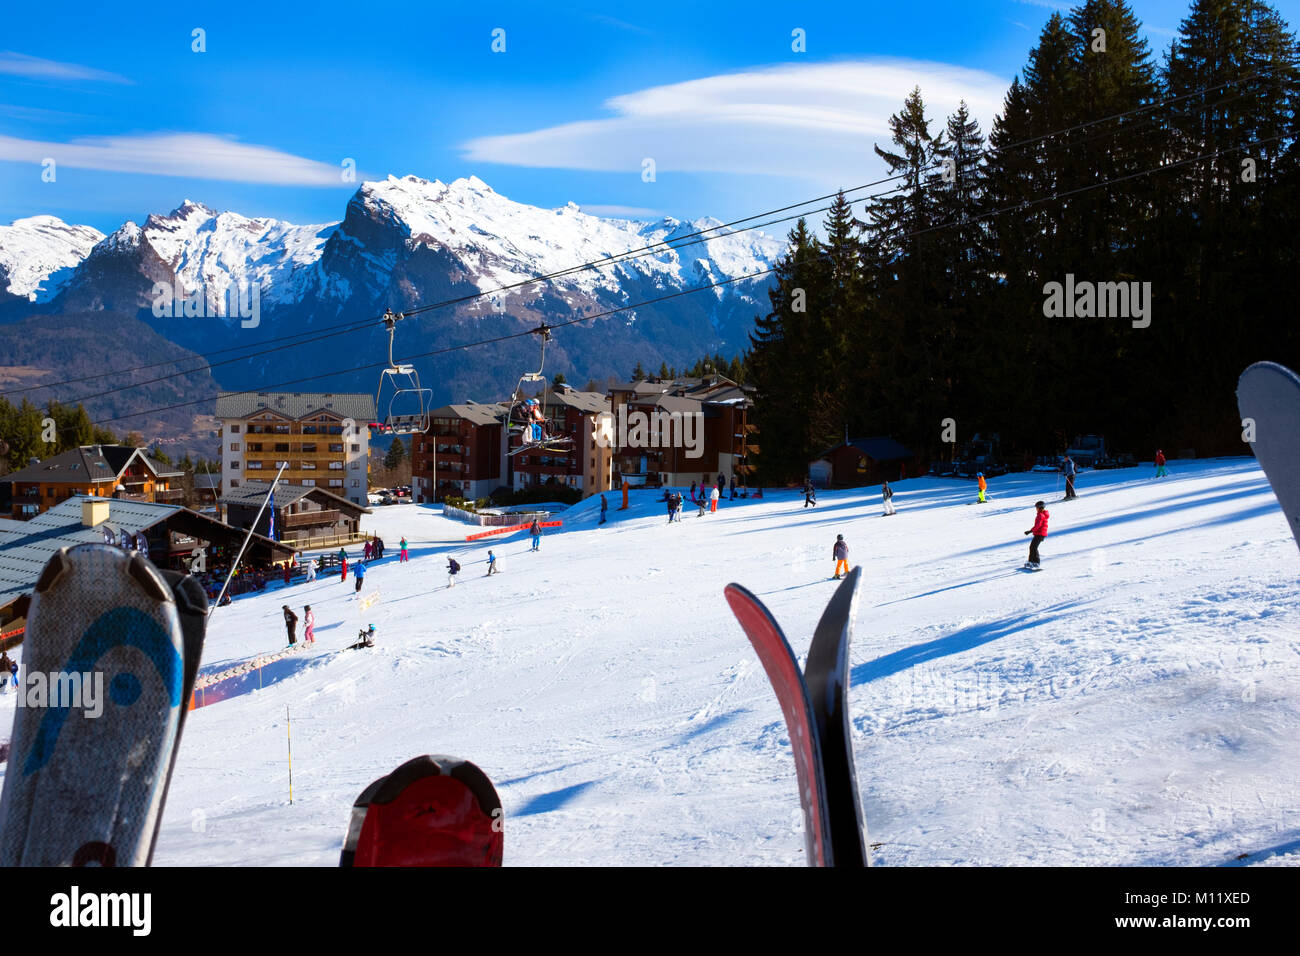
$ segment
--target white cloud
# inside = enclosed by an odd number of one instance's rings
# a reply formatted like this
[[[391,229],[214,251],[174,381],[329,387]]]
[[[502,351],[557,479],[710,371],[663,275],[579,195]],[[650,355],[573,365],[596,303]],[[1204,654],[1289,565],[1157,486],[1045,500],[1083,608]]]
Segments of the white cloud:
[[[935,131],[963,98],[987,134],[1010,81],[982,71],[933,62],[877,58],[872,60],[763,68],[651,88],[611,98],[604,104],[615,116],[582,120],[533,131],[476,138],[462,146],[467,159],[518,166],[640,173],[643,159],[654,158],[657,175],[675,171],[714,172],[784,176],[833,185],[855,184],[879,171],[872,144],[889,142],[888,117],[899,110],[906,95],[919,84]]]
[[[67,143],[39,141],[0,136],[0,160],[38,164],[51,157],[60,166],[142,174],[283,185],[336,186],[341,184],[341,167],[303,158],[268,147],[241,143],[229,138],[203,133],[162,133],[146,135],[80,138]]]
[[[40,79],[73,81],[82,80],[123,84],[133,84],[131,80],[118,74],[76,64],[59,62],[9,51],[0,52],[0,74],[17,75]]]

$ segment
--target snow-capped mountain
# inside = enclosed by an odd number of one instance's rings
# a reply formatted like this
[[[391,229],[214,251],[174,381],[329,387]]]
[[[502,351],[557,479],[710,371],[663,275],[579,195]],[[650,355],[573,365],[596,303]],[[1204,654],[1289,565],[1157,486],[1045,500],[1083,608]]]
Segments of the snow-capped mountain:
[[[33,302],[43,302],[53,297],[72,274],[72,270],[84,260],[94,246],[105,238],[104,234],[90,226],[69,224],[55,216],[40,215],[16,220],[8,226],[0,225],[0,289]]]
[[[401,326],[396,353],[414,361],[440,401],[501,398],[524,368],[535,368],[535,340],[517,338],[490,348],[448,354],[441,346],[503,336],[543,321],[555,325],[726,279],[744,280],[627,311],[559,332],[547,356],[547,370],[586,379],[628,375],[634,363],[688,365],[705,355],[743,351],[755,315],[767,310],[767,271],[784,250],[783,242],[757,231],[697,239],[695,233],[720,225],[716,219],[638,221],[589,215],[572,203],[549,210],[502,197],[476,176],[445,183],[408,176],[364,183],[352,194],[340,223],[305,225],[218,211],[188,200],[167,215],[150,215],[141,226],[129,221],[108,237],[43,216],[14,224],[19,235],[46,235],[45,241],[0,239],[10,284],[27,297],[0,307],[10,321],[33,312],[121,313],[143,320],[166,339],[200,354],[262,340],[316,330],[449,300],[457,304],[415,316]],[[373,330],[320,336],[298,345],[215,367],[213,373],[224,388],[275,387],[278,382],[315,376],[313,387],[372,392],[376,383],[355,368],[386,357],[386,342],[377,319]],[[200,290],[209,307],[197,313],[174,309],[155,315],[159,282],[186,296]],[[260,314],[250,322],[228,309],[235,294],[257,288]],[[564,275],[499,293],[495,290],[553,273]],[[646,248],[663,242],[686,243],[675,248]],[[60,246],[53,241],[62,228],[70,237]],[[46,223],[44,230],[19,224]]]

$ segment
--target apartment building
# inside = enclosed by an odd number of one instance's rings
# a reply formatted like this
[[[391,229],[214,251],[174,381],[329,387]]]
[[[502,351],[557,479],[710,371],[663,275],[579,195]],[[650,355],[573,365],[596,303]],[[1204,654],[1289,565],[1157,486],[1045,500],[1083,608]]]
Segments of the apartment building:
[[[181,486],[182,471],[162,464],[149,457],[143,449],[116,445],[92,445],[75,448],[41,461],[34,461],[27,467],[4,476],[0,483],[8,483],[12,490],[10,498],[12,519],[28,520],[77,495],[150,502],[179,503],[184,495]]]
[[[371,395],[350,393],[219,392],[215,413],[221,424],[221,493],[225,497],[247,480],[272,481],[282,461],[289,463],[281,478],[282,483],[321,488],[363,507],[367,505],[369,424],[375,420],[375,403]]]
[[[468,403],[443,406],[430,413],[430,426],[427,432],[412,437],[412,492],[416,501],[435,501],[447,496],[470,498],[486,497],[506,483],[504,467],[505,450],[503,421],[508,409],[498,405]]]
[[[543,414],[551,421],[554,434],[562,433],[573,440],[569,448],[544,451],[523,451],[509,457],[510,485],[516,490],[545,485],[558,485],[579,490],[586,497],[613,488],[613,450],[609,399],[604,394],[581,391],[560,383],[548,391],[543,401]],[[522,437],[516,434],[509,437],[511,449],[519,448]]]

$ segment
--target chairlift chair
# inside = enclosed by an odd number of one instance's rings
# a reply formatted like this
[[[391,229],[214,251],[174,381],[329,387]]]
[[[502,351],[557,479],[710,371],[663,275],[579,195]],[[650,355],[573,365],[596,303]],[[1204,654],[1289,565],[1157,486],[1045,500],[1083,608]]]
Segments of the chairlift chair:
[[[507,419],[507,427],[510,433],[520,434],[522,444],[508,453],[512,456],[527,451],[569,451],[574,443],[572,437],[552,434],[550,421],[544,418],[544,408],[546,393],[546,380],[543,373],[546,345],[550,338],[550,328],[544,323],[530,331],[541,338],[541,358],[538,371],[523,373],[514,393]],[[542,403],[524,396],[524,383],[542,381]]]
[[[381,422],[371,423],[371,427],[382,434],[401,435],[423,433],[428,430],[432,403],[432,389],[421,387],[418,375],[413,365],[394,361],[393,351],[396,322],[404,315],[386,309],[383,319],[388,335],[388,366],[381,371],[379,385],[376,396],[376,410],[383,415]],[[383,400],[387,382],[389,394],[386,407]]]

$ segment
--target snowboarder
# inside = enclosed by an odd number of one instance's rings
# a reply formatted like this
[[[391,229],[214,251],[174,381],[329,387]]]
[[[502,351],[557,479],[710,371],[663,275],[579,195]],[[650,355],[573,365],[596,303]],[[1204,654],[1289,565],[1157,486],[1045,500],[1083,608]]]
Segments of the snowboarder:
[[[288,605],[284,605],[282,608],[288,636],[288,645],[293,647],[296,643],[296,626],[298,619],[297,615],[290,609]]]
[[[539,550],[540,546],[540,541],[542,533],[538,519],[535,518],[530,525],[529,531],[532,541],[532,545],[531,550],[535,552]]]
[[[408,545],[407,539],[403,536],[400,540],[400,546],[399,563],[409,562]]]
[[[883,516],[888,516],[896,513],[892,502],[893,492],[887,480],[882,482]]]
[[[363,585],[364,578],[366,571],[366,565],[363,563],[358,563],[355,568],[355,582],[354,593],[359,593]]]
[[[836,562],[834,579],[839,580],[842,575],[847,575],[849,571],[848,562],[848,549],[842,534],[838,534],[833,550],[833,556]]]
[[[1046,509],[1044,501],[1040,500],[1035,503],[1036,515],[1033,527],[1024,534],[1032,536],[1028,559],[1024,567],[1038,569],[1040,565],[1038,548],[1041,542],[1048,534],[1048,525],[1049,513]]]
[[[803,507],[816,506],[815,489],[810,478],[806,478],[804,484],[805,503]]]
[[[603,525],[607,519],[607,515],[608,505],[606,497],[604,493],[601,494],[600,517],[599,524]]]
[[[308,605],[304,607],[304,639],[305,643],[314,643],[314,630],[315,618],[311,606]]]
[[[1062,466],[1062,472],[1065,477],[1066,487],[1064,500],[1070,500],[1077,497],[1074,486],[1075,479],[1077,472],[1076,466],[1071,457],[1067,455],[1064,459]]]
[[[449,579],[448,588],[454,587],[455,583],[455,577],[460,569],[459,563],[453,558],[448,556],[448,573]]]
[[[310,583],[315,581],[318,568],[315,558],[313,558],[308,560],[306,567],[306,582]]]
[[[1158,449],[1155,458],[1155,477],[1167,477],[1166,462],[1166,458],[1162,450]]]
[[[978,489],[978,503],[984,503],[988,500],[986,495],[987,483],[983,473],[977,473]]]
[[[487,564],[488,566],[487,575],[491,575],[495,573],[499,573],[497,566],[497,561],[496,557],[491,549],[487,553]]]
[[[710,511],[715,514],[717,510],[718,501],[720,497],[720,486],[714,485],[710,494]]]

